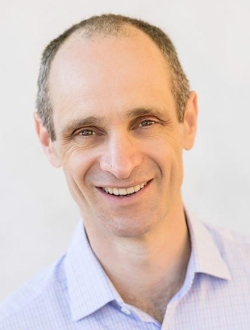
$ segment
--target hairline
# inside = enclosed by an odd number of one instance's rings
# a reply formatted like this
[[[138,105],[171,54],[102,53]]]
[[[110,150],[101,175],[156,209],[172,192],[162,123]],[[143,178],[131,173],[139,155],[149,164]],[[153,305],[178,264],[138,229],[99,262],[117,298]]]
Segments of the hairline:
[[[133,21],[134,20],[129,18],[115,23],[115,28],[108,26],[104,28],[100,28],[93,26],[83,25],[77,24],[65,31],[66,32],[54,40],[56,40],[66,34],[65,39],[58,43],[54,49],[52,49],[52,55],[48,57],[47,65],[43,87],[43,95],[49,111],[47,111],[47,116],[43,116],[42,120],[44,125],[50,127],[52,141],[57,139],[56,138],[53,117],[53,110],[50,99],[49,78],[53,62],[57,54],[69,43],[79,38],[89,40],[99,36],[103,37],[107,37],[111,36],[119,38],[130,37],[130,38],[141,32],[152,41],[162,54],[169,72],[170,77],[170,89],[175,101],[176,113],[177,117],[180,122],[183,122],[183,118],[184,110],[180,111],[179,97],[176,94],[181,91],[176,91],[180,85],[178,81],[177,75],[174,67],[175,63],[170,63],[171,58],[171,54],[168,54],[163,47],[161,49],[161,44],[156,41],[152,36],[152,35],[136,24],[137,20]],[[174,45],[167,35],[161,30],[160,30],[169,40],[174,52],[176,52]],[[173,57],[179,62],[177,53],[175,53]],[[179,64],[185,78],[187,79],[180,63]],[[188,79],[187,81],[187,86],[189,90]],[[38,113],[39,115],[39,108]]]

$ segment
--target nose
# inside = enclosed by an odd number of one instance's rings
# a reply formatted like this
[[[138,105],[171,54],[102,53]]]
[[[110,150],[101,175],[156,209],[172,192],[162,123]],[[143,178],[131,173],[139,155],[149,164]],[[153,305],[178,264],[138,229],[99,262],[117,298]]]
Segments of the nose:
[[[142,154],[141,154],[138,142],[128,134],[121,133],[123,132],[119,132],[109,137],[107,143],[105,147],[104,153],[100,160],[100,168],[104,171],[110,172],[112,174],[118,179],[128,179],[134,169],[141,164],[142,160]]]

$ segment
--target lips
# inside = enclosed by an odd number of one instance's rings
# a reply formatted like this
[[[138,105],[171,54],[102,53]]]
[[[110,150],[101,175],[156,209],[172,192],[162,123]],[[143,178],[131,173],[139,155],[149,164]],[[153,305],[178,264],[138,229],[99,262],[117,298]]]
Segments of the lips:
[[[102,187],[101,189],[107,193],[111,195],[120,196],[128,196],[133,194],[139,191],[145,187],[147,183],[148,182],[144,182],[144,183],[129,187],[125,188],[115,187]]]

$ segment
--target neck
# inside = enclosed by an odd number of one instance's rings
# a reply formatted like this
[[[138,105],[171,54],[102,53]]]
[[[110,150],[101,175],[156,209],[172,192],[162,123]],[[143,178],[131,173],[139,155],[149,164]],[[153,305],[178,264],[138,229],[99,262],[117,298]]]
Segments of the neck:
[[[190,254],[190,242],[183,208],[181,207],[174,211],[151,232],[146,234],[141,237],[131,238],[113,237],[113,239],[108,238],[105,234],[97,232],[91,228],[86,228],[89,239],[93,250],[111,281],[125,302],[138,308],[153,316],[162,322],[168,302],[180,288],[184,281],[187,266]]]

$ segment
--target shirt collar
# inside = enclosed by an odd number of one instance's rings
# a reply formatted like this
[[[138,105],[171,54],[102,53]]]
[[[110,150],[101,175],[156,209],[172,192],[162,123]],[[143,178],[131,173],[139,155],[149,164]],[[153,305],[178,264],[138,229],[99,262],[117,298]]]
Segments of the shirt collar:
[[[80,221],[76,229],[74,236],[66,256],[65,265],[65,269],[70,307],[73,321],[77,321],[93,313],[107,304],[112,301],[121,301],[121,298],[108,278],[93,252],[89,244],[82,221]],[[202,273],[227,280],[231,278],[229,270],[212,237],[208,229],[189,212],[186,211],[186,217],[190,235],[192,250],[185,282],[189,282],[195,273]]]
[[[69,300],[72,318],[75,321],[79,320],[84,317],[91,314],[101,308],[108,303],[116,299],[117,299],[115,291],[114,291],[110,282],[103,269],[95,256],[88,242],[82,221],[77,225],[77,227],[70,246],[66,256],[65,265],[65,270],[67,281],[67,285],[69,296]]]
[[[218,246],[216,245],[216,241],[214,235],[212,235],[208,228],[202,223],[193,215],[189,211],[185,210],[191,241],[192,250],[191,255],[190,261],[193,265],[193,269],[194,273],[202,273],[230,281],[231,277],[230,272],[223,258],[222,252],[220,251]]]

